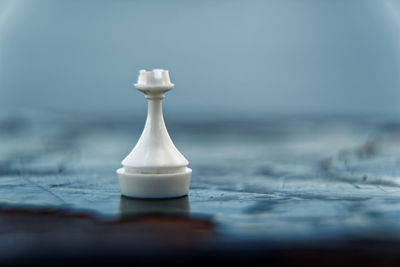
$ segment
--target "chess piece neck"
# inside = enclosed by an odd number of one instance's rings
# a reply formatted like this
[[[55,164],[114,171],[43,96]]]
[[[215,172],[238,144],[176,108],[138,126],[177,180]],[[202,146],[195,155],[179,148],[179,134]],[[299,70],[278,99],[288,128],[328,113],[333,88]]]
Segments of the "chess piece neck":
[[[148,105],[147,120],[152,119],[158,119],[164,123],[163,117],[162,104],[162,98],[150,98],[146,97],[148,100]]]

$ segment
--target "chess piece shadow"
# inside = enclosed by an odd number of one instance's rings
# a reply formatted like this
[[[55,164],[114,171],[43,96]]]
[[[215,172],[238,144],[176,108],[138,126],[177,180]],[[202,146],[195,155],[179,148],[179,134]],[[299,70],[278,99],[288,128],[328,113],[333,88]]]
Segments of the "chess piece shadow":
[[[185,216],[190,216],[190,208],[189,199],[187,196],[179,198],[167,199],[160,200],[154,199],[137,199],[121,196],[119,204],[119,214],[123,217],[135,215],[162,215]]]

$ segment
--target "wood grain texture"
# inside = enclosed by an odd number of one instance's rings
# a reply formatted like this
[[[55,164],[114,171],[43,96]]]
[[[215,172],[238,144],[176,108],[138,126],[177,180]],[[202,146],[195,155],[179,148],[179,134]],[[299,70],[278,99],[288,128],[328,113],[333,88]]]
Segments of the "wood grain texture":
[[[115,171],[120,165],[120,160],[134,147],[143,127],[143,121],[127,118],[37,113],[3,115],[0,119],[0,243],[1,247],[0,260],[14,260],[23,255],[43,255],[51,248],[58,251],[85,240],[88,250],[82,250],[80,256],[100,251],[105,255],[124,254],[124,261],[130,258],[121,244],[129,244],[138,249],[143,239],[147,245],[141,252],[161,244],[168,246],[173,241],[175,245],[190,244],[199,255],[207,254],[209,258],[216,257],[206,253],[205,247],[210,246],[219,251],[242,251],[260,260],[271,260],[275,252],[294,263],[310,263],[310,259],[324,259],[317,250],[326,249],[325,253],[341,258],[342,252],[356,251],[351,259],[361,262],[372,257],[371,250],[377,255],[376,262],[382,262],[383,258],[389,259],[388,264],[396,263],[400,236],[400,124],[394,120],[378,118],[302,117],[274,117],[262,119],[261,123],[247,120],[171,121],[166,118],[170,134],[180,151],[189,159],[193,174],[189,197],[164,201],[148,201],[120,197]],[[256,257],[257,252],[266,251],[265,258]],[[36,244],[42,242],[47,250],[39,250]],[[233,259],[221,252],[219,259]],[[375,252],[378,242],[383,249]],[[243,250],[243,243],[253,249]],[[138,258],[140,253],[133,253]]]

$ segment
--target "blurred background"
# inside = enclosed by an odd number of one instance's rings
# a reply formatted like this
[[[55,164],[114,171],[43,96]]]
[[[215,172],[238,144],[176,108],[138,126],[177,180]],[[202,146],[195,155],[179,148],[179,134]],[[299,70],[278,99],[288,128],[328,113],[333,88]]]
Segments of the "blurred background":
[[[400,77],[400,0],[346,0],[324,1],[317,0],[251,1],[124,1],[0,0],[0,111],[42,110],[41,111],[101,114],[116,116],[123,113],[144,116],[146,104],[141,94],[132,87],[139,69],[165,68],[169,70],[176,89],[169,93],[165,102],[166,116],[175,118],[204,117],[256,117],[268,114],[326,114],[398,116],[400,112],[399,97]]]
[[[194,262],[227,260],[233,262],[265,259],[270,265],[280,259],[285,263],[302,263],[306,266],[364,266],[400,266],[400,24],[400,0],[209,0],[195,1],[173,0],[0,0],[0,265],[8,261],[25,264],[31,259],[59,262],[109,259],[112,263],[124,261],[143,262]],[[122,197],[115,171],[137,142],[145,122],[147,103],[142,93],[133,88],[140,69],[168,68],[175,89],[167,93],[163,103],[168,130],[175,145],[189,161],[193,172],[189,196],[166,203],[135,200]],[[315,262],[308,264],[307,257],[314,257]]]

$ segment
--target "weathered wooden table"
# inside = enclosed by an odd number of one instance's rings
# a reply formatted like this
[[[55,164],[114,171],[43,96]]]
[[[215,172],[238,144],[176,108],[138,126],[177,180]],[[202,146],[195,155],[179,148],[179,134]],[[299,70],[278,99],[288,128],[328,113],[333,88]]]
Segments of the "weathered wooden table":
[[[340,263],[359,263],[397,265],[400,260],[400,120],[385,118],[313,117],[272,117],[259,120],[222,120],[175,121],[167,116],[167,127],[176,145],[189,160],[193,173],[189,197],[160,201],[137,200],[121,197],[115,172],[124,156],[133,148],[143,128],[144,116],[135,120],[111,114],[107,117],[76,114],[61,114],[34,112],[21,114],[1,114],[0,124],[0,262],[9,264],[71,262],[82,261],[100,263],[258,262],[294,265],[334,265]]]

